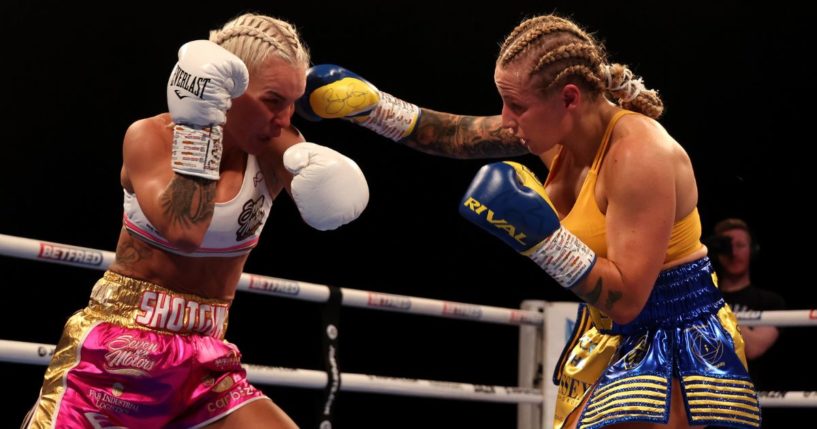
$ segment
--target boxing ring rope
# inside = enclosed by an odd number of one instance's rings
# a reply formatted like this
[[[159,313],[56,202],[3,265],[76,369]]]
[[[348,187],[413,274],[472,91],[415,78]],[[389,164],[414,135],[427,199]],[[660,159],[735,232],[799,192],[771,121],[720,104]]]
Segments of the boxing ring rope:
[[[812,309],[808,310],[787,310],[765,311],[755,311],[737,312],[735,313],[741,324],[747,326],[758,326],[769,325],[783,327],[792,327],[817,326],[817,309]]]
[[[554,352],[557,356],[561,348],[557,335],[543,335],[558,332],[550,325],[555,318],[570,319],[575,315],[576,303],[548,303],[541,301],[525,301],[521,310],[341,288],[343,306],[499,324],[520,326],[519,386],[500,386],[346,373],[341,374],[341,391],[372,393],[519,404],[519,428],[548,427],[549,418],[543,418],[542,406],[548,406],[548,389],[553,396],[555,387],[543,387],[542,366],[549,375]],[[79,267],[104,270],[115,260],[114,252],[0,234],[0,255]],[[330,286],[279,278],[242,273],[237,290],[314,302],[328,302],[330,295]],[[244,364],[250,381],[261,384],[318,389],[326,388],[329,377],[325,371]],[[817,309],[737,313],[740,322],[746,325],[817,326]],[[0,340],[0,362],[48,365],[56,345]],[[790,391],[786,392],[758,392],[762,407],[817,407],[817,391]]]
[[[515,325],[541,325],[543,318],[542,314],[535,312],[414,297],[344,288],[340,288],[343,296],[342,305],[351,307],[375,309],[396,312]],[[18,237],[0,234],[0,255],[32,260],[100,270],[105,270],[114,260],[115,256],[114,252]],[[237,290],[313,302],[327,302],[330,294],[330,286],[246,273],[242,273]]]
[[[373,393],[482,401],[504,403],[540,403],[542,399],[540,390],[500,386],[478,385],[463,383],[416,379],[388,377],[351,373],[342,373],[341,391]],[[249,380],[254,383],[298,388],[322,389],[326,386],[328,378],[325,371],[244,364]],[[13,363],[32,364],[48,366],[56,345],[5,340],[0,340],[0,361]]]

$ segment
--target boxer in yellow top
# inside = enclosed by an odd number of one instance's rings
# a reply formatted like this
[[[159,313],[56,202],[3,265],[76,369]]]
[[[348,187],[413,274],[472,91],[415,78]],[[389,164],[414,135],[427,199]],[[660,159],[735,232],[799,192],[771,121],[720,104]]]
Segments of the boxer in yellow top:
[[[654,427],[687,428],[713,424],[756,429],[761,423],[756,393],[746,370],[742,341],[733,316],[717,290],[705,247],[700,242],[701,225],[696,206],[698,194],[691,162],[683,149],[656,120],[664,108],[656,92],[647,89],[626,66],[608,63],[603,47],[589,34],[571,21],[550,14],[525,20],[504,40],[496,63],[495,82],[503,101],[502,115],[491,117],[466,117],[423,109],[384,93],[346,69],[329,65],[313,67],[308,75],[306,96],[296,103],[299,112],[311,119],[343,117],[421,151],[459,158],[494,157],[532,153],[540,156],[551,169],[544,185],[522,165],[510,162],[491,163],[478,172],[460,205],[461,214],[527,256],[562,285],[585,301],[575,337],[567,346],[556,379],[560,386],[555,428]]]
[[[95,285],[87,306],[70,317],[50,364],[38,400],[24,428],[186,428],[195,427],[289,429],[297,426],[278,406],[248,382],[238,347],[224,340],[229,310],[243,268],[268,218],[273,199],[285,190],[291,195],[304,221],[318,230],[331,230],[356,219],[368,203],[368,186],[357,164],[332,149],[307,142],[290,123],[295,101],[304,93],[309,54],[292,25],[264,15],[244,14],[211,33],[210,40],[198,40],[182,45],[166,89],[169,112],[132,123],[124,138],[121,182],[124,192],[124,215],[114,263]]]

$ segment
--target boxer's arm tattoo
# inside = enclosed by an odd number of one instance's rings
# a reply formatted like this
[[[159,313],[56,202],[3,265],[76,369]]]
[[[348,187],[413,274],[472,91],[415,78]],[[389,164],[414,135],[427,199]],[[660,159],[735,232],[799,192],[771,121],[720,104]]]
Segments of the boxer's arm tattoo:
[[[612,310],[615,303],[622,298],[622,293],[616,290],[607,288],[606,293],[606,298],[603,307],[599,305],[601,297],[605,291],[605,289],[602,278],[600,276],[590,290],[586,290],[587,286],[582,290],[577,290],[576,294],[589,304],[608,311]]]
[[[576,293],[577,295],[589,304],[596,306],[599,298],[601,296],[603,284],[600,276],[595,285],[588,291],[583,289],[581,290],[577,290]]]
[[[119,242],[116,249],[116,262],[123,265],[128,266],[149,258],[153,252],[152,248],[143,244],[132,236],[132,232],[125,230],[127,232]]]
[[[214,209],[214,204],[216,181],[196,177],[192,177],[176,174],[161,196],[161,203],[166,215],[170,217],[172,223],[185,227],[189,227],[200,222],[209,220],[212,216]]]
[[[618,291],[610,289],[608,292],[606,301],[605,306],[606,310],[610,311],[613,307],[616,302],[622,297],[622,293]]]
[[[491,158],[505,156],[516,156],[528,153],[526,147],[508,130],[501,127],[501,116],[495,116],[484,117],[455,115],[423,109],[416,131],[403,143],[416,149],[427,153],[455,158]]]

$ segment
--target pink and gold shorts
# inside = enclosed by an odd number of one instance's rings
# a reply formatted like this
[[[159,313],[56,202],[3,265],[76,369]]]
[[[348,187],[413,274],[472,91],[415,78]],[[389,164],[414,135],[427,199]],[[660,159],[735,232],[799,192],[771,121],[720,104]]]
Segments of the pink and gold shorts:
[[[88,306],[69,318],[47,372],[39,399],[32,412],[27,427],[116,428],[186,428],[203,426],[220,418],[253,401],[267,397],[249,383],[240,362],[241,355],[236,346],[223,339],[227,324],[229,302],[174,292],[151,283],[136,280],[109,271],[95,284]]]

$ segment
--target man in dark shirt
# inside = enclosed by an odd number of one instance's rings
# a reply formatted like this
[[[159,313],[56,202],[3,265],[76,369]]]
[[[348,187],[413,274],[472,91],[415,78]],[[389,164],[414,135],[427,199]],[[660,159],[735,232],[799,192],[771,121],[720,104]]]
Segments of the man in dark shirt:
[[[758,255],[759,247],[745,221],[734,218],[727,218],[717,223],[714,229],[715,239],[711,241],[711,252],[717,270],[719,287],[726,301],[735,312],[781,310],[785,309],[784,299],[777,293],[757,287],[751,283],[750,271],[751,265]],[[745,352],[750,366],[750,372],[759,388],[762,389],[763,367],[761,358],[777,340],[779,335],[779,329],[773,326],[741,326],[741,332],[746,344]]]

